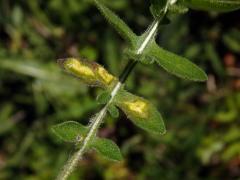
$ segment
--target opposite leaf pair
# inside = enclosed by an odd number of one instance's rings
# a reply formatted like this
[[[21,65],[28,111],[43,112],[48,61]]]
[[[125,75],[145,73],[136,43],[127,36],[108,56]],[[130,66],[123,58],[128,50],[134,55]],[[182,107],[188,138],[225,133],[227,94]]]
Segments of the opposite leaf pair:
[[[73,121],[69,121],[53,126],[52,129],[55,134],[64,141],[74,143],[77,145],[81,145],[82,140],[86,137],[86,135],[88,132],[88,127],[86,127],[77,122]],[[105,157],[112,160],[121,161],[122,157],[121,153],[117,145],[112,141],[108,139],[96,137],[90,144],[88,148],[89,149],[95,149]]]
[[[128,58],[135,61],[140,61],[141,63],[148,64],[155,62],[168,72],[173,74],[181,78],[196,81],[207,81],[207,75],[196,65],[187,59],[178,55],[163,49],[163,48],[159,47],[155,41],[155,36],[152,36],[147,46],[141,53],[138,53],[139,46],[141,46],[142,42],[147,38],[152,31],[152,27],[159,21],[156,19],[153,24],[146,32],[139,36],[136,35],[115,13],[110,10],[97,0],[94,1],[100,11],[109,22],[117,31],[121,36],[123,38],[128,42],[129,48],[125,51]]]
[[[150,132],[161,134],[165,133],[165,128],[161,114],[157,110],[150,102],[142,98],[132,94],[128,92],[122,87],[107,107],[109,114],[115,118],[119,115],[118,110],[116,106],[122,110],[128,117],[132,122],[141,128],[146,130]],[[95,84],[103,84],[106,86],[98,86],[102,87],[106,90],[97,97],[97,101],[101,104],[107,104],[111,98],[111,94],[110,94],[114,87],[118,82],[117,78],[112,75],[108,72],[101,66],[93,62],[78,59],[74,58],[66,58],[68,59],[61,60],[61,64],[62,68],[68,72],[78,77],[88,84],[92,84],[93,81]],[[101,69],[101,73],[103,71],[105,75],[104,77],[111,81],[106,82],[110,82],[105,84],[106,80],[107,79],[99,78],[98,69]],[[86,76],[86,74],[91,74],[91,76]],[[89,80],[90,83],[86,82]]]

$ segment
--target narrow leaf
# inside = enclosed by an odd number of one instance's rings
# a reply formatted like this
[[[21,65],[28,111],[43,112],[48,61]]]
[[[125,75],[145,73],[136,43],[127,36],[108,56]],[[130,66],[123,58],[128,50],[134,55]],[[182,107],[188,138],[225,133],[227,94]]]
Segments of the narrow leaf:
[[[116,14],[105,6],[98,0],[94,0],[94,1],[96,5],[99,10],[107,20],[116,30],[121,36],[124,39],[133,46],[135,43],[137,37],[134,33],[123,20],[119,18]]]
[[[181,3],[186,6],[193,9],[200,10],[210,11],[225,12],[233,11],[239,9],[240,9],[240,1],[238,0],[180,0],[180,4]]]
[[[67,142],[75,142],[79,140],[79,138],[84,137],[87,133],[88,129],[84,126],[77,122],[73,121],[68,121],[56,125],[52,127],[52,130],[58,137]]]
[[[164,123],[161,115],[155,107],[148,101],[140,97],[134,95],[124,90],[120,90],[116,97],[115,98],[114,102],[119,108],[123,110],[123,111],[132,122],[141,128],[149,132],[161,134],[164,134],[166,131]]]
[[[112,106],[111,104],[108,108],[108,111],[113,118],[117,118],[119,116],[119,112],[117,108],[117,107],[112,104]]]
[[[122,156],[119,148],[114,142],[108,139],[100,138],[96,138],[92,143],[90,146],[90,147],[95,149],[101,154],[105,157],[111,160],[117,161],[121,161],[122,160]]]
[[[155,43],[153,43],[149,50],[146,54],[147,57],[152,59],[156,62],[163,68],[170,73],[171,73],[181,78],[182,78],[195,81],[205,81],[207,80],[207,76],[203,70],[201,69],[196,65],[187,59],[183,57],[177,55],[161,48]]]

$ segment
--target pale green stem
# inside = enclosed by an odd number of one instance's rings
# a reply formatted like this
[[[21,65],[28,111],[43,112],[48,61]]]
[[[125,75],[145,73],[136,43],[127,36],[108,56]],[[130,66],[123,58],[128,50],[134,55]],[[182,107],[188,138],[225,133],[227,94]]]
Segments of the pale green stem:
[[[148,34],[144,40],[141,45],[136,52],[138,55],[142,54],[142,53],[149,43],[153,39],[155,35],[159,25],[159,21],[157,20],[155,20],[150,27],[148,31]]]

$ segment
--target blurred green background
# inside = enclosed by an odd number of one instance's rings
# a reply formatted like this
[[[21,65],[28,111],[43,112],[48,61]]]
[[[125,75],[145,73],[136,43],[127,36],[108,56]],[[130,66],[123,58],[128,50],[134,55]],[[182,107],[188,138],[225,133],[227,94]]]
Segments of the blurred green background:
[[[81,161],[80,165],[70,179],[123,180],[147,179],[151,180],[200,179],[238,179],[240,175],[240,39],[240,11],[222,14],[192,11],[185,15],[175,18],[171,24],[161,28],[158,38],[158,43],[167,49],[189,58],[204,69],[209,77],[208,83],[199,83],[182,80],[168,74],[155,65],[148,66],[138,65],[127,82],[127,89],[148,99],[156,105],[164,117],[167,129],[167,133],[163,136],[157,137],[146,133],[132,124],[122,112],[120,118],[114,119],[108,116],[98,135],[104,137],[111,138],[120,146],[125,160],[120,163],[111,162],[92,152],[87,154]],[[121,53],[126,45],[95,8],[82,0],[52,0],[48,1],[34,0],[29,1],[19,0],[12,1],[6,0],[0,0],[0,179],[37,180],[53,179],[74,150],[73,145],[62,142],[53,135],[50,129],[53,124],[69,120],[75,120],[87,125],[89,119],[101,106],[96,103],[95,98],[100,90],[87,87],[76,79],[62,72],[56,63],[56,59],[72,56],[76,57],[82,56],[102,64],[114,75],[119,75],[127,61]],[[106,4],[117,12],[130,26],[137,34],[142,33],[152,20],[149,10],[149,1],[139,0],[105,0]]]

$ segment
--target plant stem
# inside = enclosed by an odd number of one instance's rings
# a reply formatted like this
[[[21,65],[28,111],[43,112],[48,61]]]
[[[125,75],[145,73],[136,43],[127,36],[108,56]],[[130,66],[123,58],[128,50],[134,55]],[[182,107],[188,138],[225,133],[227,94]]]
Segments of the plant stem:
[[[124,70],[121,75],[120,74],[119,80],[122,84],[126,81],[129,75],[134,68],[137,64],[138,61],[134,61],[130,60],[126,66]]]
[[[155,19],[151,25],[150,26],[146,33],[147,35],[144,39],[144,40],[141,44],[139,48],[137,49],[136,53],[139,55],[141,55],[145,49],[149,44],[151,41],[152,40],[154,39],[159,25],[161,19]]]
[[[118,92],[122,85],[127,79],[129,75],[133,69],[136,65],[138,61],[133,61],[131,60],[127,65],[121,74],[119,79],[120,81],[116,84],[111,93],[111,97],[108,103],[104,106],[100,112],[96,114],[97,115],[93,118],[92,122],[89,127],[89,131],[87,135],[83,141],[82,144],[81,148],[76,152],[73,155],[68,161],[63,168],[63,169],[60,173],[57,178],[57,180],[66,180],[73,171],[82,157],[92,139],[96,136],[97,129],[98,129],[107,113],[108,106],[110,105]],[[159,23],[159,19],[154,21],[153,22],[150,27],[146,33],[147,35],[146,37],[139,47],[136,52],[139,55],[141,55],[147,46],[155,36],[158,28]]]

